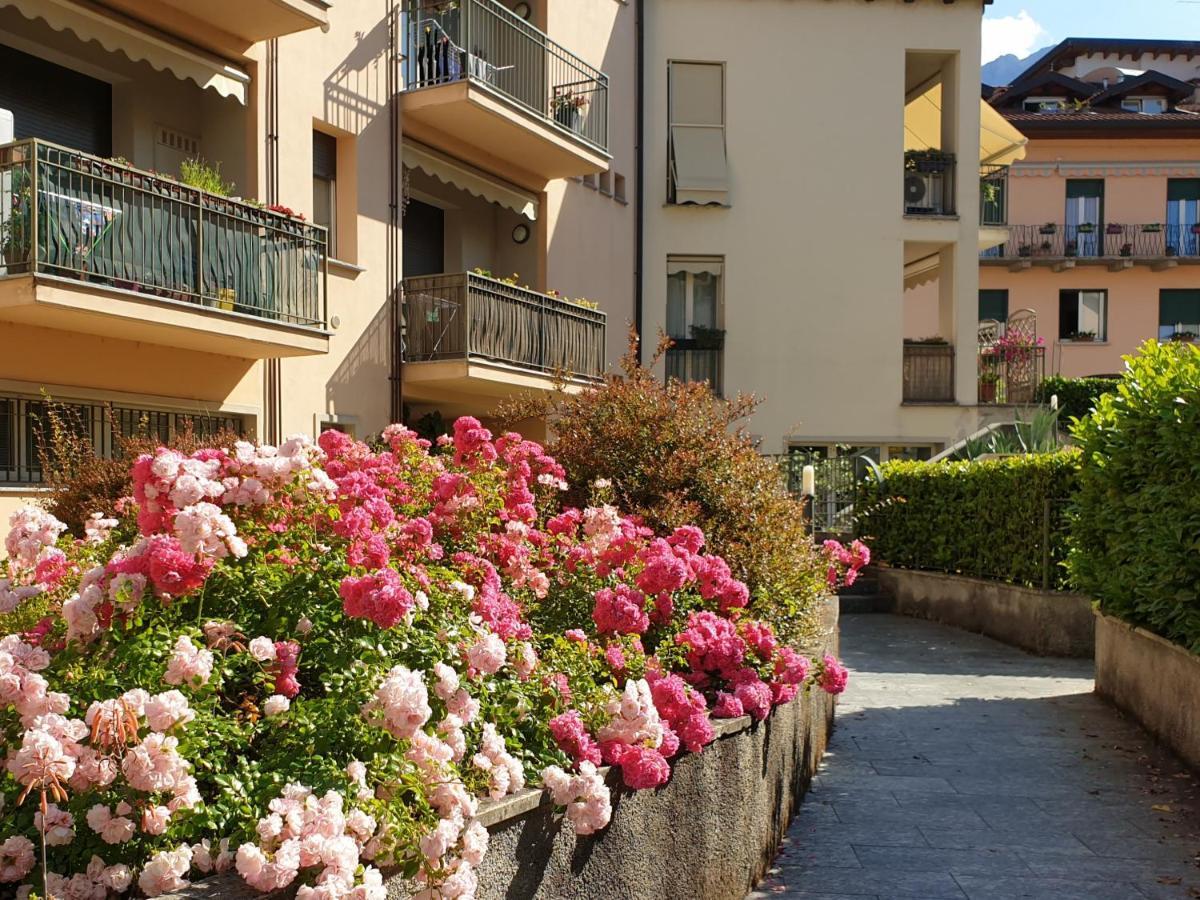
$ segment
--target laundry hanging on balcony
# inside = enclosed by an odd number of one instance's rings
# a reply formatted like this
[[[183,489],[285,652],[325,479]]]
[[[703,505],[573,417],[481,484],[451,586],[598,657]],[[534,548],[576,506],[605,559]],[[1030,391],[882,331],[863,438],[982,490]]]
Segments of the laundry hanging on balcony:
[[[74,3],[69,0],[0,0],[0,7],[11,6],[30,21],[41,20],[56,32],[70,31],[83,42],[95,41],[110,52],[121,52],[133,62],[145,62],[158,71],[168,71],[178,78],[191,80],[202,88],[211,89],[223,96],[233,98],[245,106],[251,78],[242,68],[227,60],[173,38],[141,23],[93,4]]]
[[[403,165],[407,168],[420,170],[444,183],[511,210],[535,222],[538,215],[538,198],[532,193],[488,175],[462,162],[453,159],[430,148],[405,140],[402,146]]]

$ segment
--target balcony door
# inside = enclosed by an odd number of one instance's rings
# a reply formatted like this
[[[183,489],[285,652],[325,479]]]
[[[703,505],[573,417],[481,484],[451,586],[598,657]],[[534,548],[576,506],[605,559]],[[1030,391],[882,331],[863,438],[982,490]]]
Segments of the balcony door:
[[[405,278],[424,275],[440,274],[444,272],[444,210],[415,199],[410,199],[404,212],[403,225],[403,273]]]
[[[1102,256],[1103,240],[1103,209],[1104,179],[1071,179],[1067,182],[1065,219],[1066,231],[1064,238],[1068,251],[1073,244],[1079,256]]]
[[[1174,246],[1181,255],[1195,256],[1200,255],[1200,235],[1195,232],[1200,229],[1200,179],[1168,179],[1167,227],[1168,225],[1167,246]]]

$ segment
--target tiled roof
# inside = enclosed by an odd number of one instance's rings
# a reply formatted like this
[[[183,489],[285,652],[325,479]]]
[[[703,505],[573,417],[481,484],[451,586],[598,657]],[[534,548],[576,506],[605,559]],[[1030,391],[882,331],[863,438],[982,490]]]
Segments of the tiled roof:
[[[1178,124],[1200,126],[1200,115],[1190,112],[1172,111],[1156,114],[1148,114],[1117,109],[1099,109],[1093,108],[1077,111],[1047,112],[1028,112],[1021,110],[999,110],[1004,117],[1014,123],[1062,122],[1084,125],[1101,125],[1114,122],[1134,122],[1151,127],[1171,127]]]

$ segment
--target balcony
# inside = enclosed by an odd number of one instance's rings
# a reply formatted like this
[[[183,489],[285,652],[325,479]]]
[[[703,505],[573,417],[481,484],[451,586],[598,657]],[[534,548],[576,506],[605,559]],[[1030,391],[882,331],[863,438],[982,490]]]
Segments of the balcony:
[[[406,133],[424,143],[490,169],[498,161],[527,174],[530,183],[601,172],[608,169],[608,77],[493,0],[462,0],[458,3],[410,0],[406,9],[403,109]]]
[[[914,342],[906,341],[903,346],[903,386],[902,399],[904,403],[955,403],[955,353],[953,345],[943,342]]]
[[[904,211],[906,216],[947,217],[955,215],[955,194],[954,190],[955,154],[934,150],[908,150],[904,156]]]
[[[0,320],[251,359],[327,353],[325,294],[325,229],[253,204],[228,199],[123,165],[34,139],[0,146]]]
[[[570,390],[599,381],[606,367],[606,313],[473,272],[404,278],[403,384],[406,398],[444,403],[458,397],[500,399],[515,393],[552,390],[561,385]]]
[[[1040,225],[1009,225],[1005,242],[981,253],[981,264],[1005,265],[1014,271],[1035,266],[1049,266],[1059,270],[1073,268],[1078,265],[1103,265],[1115,271],[1138,264],[1148,265],[1157,269],[1200,264],[1200,224],[1071,224],[1047,223]]]

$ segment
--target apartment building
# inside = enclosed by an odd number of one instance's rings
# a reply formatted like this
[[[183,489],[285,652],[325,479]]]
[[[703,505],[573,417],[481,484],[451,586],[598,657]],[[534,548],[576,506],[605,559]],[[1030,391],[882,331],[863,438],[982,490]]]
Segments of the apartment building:
[[[633,312],[635,43],[633,10],[618,0],[571,0],[500,3],[495,0],[209,0],[0,0],[0,516],[38,492],[41,475],[37,446],[46,429],[46,396],[68,404],[100,453],[114,452],[120,435],[146,427],[166,438],[187,419],[200,431],[227,428],[268,440],[335,427],[365,436],[394,420],[489,412],[502,395],[586,384],[618,356]],[[196,158],[221,166],[215,191],[181,183],[181,165]]]
[[[1004,243],[981,253],[979,312],[983,350],[1016,317],[1045,344],[1039,364],[1047,371],[1073,377],[1120,372],[1121,358],[1149,338],[1191,340],[1200,333],[1200,78],[1200,41],[1073,39],[1064,40],[1007,86],[983,89],[991,105],[1029,138],[1025,159],[1012,165],[1007,196],[1009,235]],[[913,336],[933,331],[932,296],[926,291],[910,298],[907,328]]]
[[[717,0],[657,0],[645,9],[645,231],[643,281],[645,332],[662,328],[677,340],[662,364],[664,374],[713,380],[726,395],[754,392],[763,402],[750,425],[764,453],[869,454],[875,458],[924,457],[980,422],[975,377],[979,248],[1005,239],[1004,229],[981,227],[981,175],[1003,176],[1003,166],[1021,154],[1023,138],[979,99],[980,0],[885,0],[881,2],[762,0],[746,6]],[[920,281],[937,282],[932,294],[939,345],[905,345],[905,288]]]

